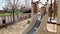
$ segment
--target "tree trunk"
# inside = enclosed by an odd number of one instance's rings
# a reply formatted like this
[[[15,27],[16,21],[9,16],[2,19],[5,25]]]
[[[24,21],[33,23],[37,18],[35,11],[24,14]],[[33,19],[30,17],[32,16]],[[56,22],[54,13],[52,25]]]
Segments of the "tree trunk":
[[[14,9],[13,10],[13,22],[15,22],[15,20]]]

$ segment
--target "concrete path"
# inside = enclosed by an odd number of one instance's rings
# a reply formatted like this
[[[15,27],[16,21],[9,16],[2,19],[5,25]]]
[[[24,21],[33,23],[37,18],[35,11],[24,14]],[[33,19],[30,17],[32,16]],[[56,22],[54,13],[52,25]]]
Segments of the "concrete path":
[[[26,28],[27,28],[28,25],[27,22],[28,24],[27,20],[24,20],[24,21],[16,23],[7,27],[8,28],[4,28],[0,29],[0,34],[21,34],[22,31]],[[26,24],[26,25],[25,26],[25,24]]]

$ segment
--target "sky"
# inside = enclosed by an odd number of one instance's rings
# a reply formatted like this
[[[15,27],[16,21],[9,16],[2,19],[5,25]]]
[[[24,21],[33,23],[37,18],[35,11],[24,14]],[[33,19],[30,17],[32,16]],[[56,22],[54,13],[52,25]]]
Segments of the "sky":
[[[2,6],[3,7],[4,7],[6,3],[5,4],[5,0],[0,0],[0,10],[3,10]],[[29,3],[28,6],[30,4],[31,6],[30,2],[31,4],[31,1],[27,0],[28,1],[22,0],[20,0],[21,4],[25,5],[25,1],[27,3]],[[42,0],[39,2],[43,2],[42,3],[45,4],[46,0]],[[39,0],[33,0],[33,2],[37,1]],[[42,6],[41,4],[39,5]],[[54,1],[55,0],[53,0],[53,1]],[[49,3],[50,3],[50,2],[49,1]]]
[[[2,8],[5,4],[5,1],[4,0],[0,0],[0,10],[2,10]]]

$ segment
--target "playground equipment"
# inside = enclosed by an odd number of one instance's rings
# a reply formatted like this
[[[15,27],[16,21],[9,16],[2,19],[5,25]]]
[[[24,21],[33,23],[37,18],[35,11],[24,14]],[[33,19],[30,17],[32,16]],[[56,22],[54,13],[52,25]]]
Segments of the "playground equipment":
[[[22,34],[60,34],[60,30],[59,30],[60,29],[60,19],[59,18],[60,18],[60,16],[59,16],[60,14],[59,14],[60,9],[59,8],[60,6],[58,6],[58,12],[56,8],[57,8],[56,0],[54,0],[54,13],[52,13],[52,0],[51,0],[51,3],[49,8],[49,13],[44,16],[39,27],[36,29],[35,30],[34,29],[36,27],[36,24],[37,24],[36,22],[39,16],[40,16],[40,14],[37,14],[37,5],[38,3],[41,3],[40,0],[36,2],[33,2],[33,0],[32,0],[32,17],[31,17],[31,22],[29,25],[23,32]],[[57,23],[56,23],[57,28],[55,29],[58,30],[55,33],[54,32],[51,33],[51,32],[49,33],[49,31],[47,30],[47,21],[48,21],[48,16],[50,17],[50,23],[52,19],[52,14],[54,18],[53,19],[55,19],[55,16],[57,18]],[[45,4],[46,7],[48,4]],[[47,3],[48,3],[48,0],[47,0]],[[59,2],[58,3],[60,2],[59,0],[58,0]],[[60,5],[59,3],[58,5]],[[58,16],[57,13],[58,13]],[[50,14],[48,15],[48,14]],[[54,15],[53,14],[54,14]],[[33,31],[34,30],[34,31]],[[30,32],[30,33],[29,33]]]

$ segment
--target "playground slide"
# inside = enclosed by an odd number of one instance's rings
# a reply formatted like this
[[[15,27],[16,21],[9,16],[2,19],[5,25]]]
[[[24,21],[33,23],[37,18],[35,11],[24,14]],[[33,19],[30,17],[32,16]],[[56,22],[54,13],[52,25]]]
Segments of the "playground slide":
[[[33,29],[36,24],[36,22],[37,20],[40,15],[41,14],[37,14],[32,17],[31,18],[31,22],[28,26],[22,33],[23,34],[28,34],[28,32],[32,29]]]
[[[47,30],[47,26],[46,26],[48,19],[48,14],[46,14],[43,18],[39,27],[36,31],[36,34],[46,34]]]
[[[42,20],[42,23],[40,25],[40,21],[37,20],[39,16],[40,15],[34,15],[36,16],[32,17],[32,21],[29,25],[23,32],[22,34],[42,34],[40,33],[44,30],[43,29],[46,25],[47,19],[47,15],[44,16]]]
[[[37,21],[32,29],[28,32],[26,33],[29,34],[42,34],[46,32],[43,32],[44,30],[43,31],[44,27],[46,28],[45,25],[46,27],[47,20],[47,16],[46,14],[42,20],[42,21],[41,23],[38,19]]]

